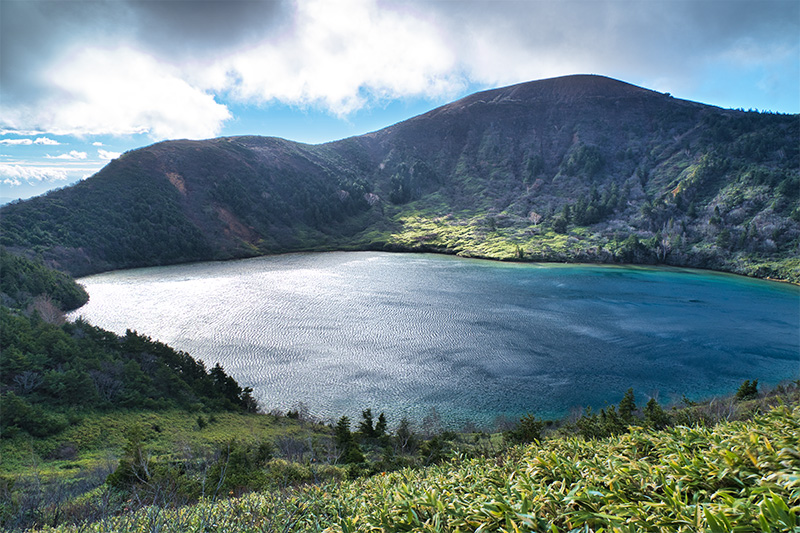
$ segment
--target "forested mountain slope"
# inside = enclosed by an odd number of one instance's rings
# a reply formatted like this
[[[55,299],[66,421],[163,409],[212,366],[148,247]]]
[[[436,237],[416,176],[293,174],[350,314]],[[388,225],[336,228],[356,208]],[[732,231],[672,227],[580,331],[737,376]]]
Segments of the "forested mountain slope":
[[[478,93],[377,132],[322,145],[306,145],[274,138],[240,137],[195,141],[169,141],[128,152],[85,181],[41,197],[3,207],[0,211],[1,242],[13,250],[40,254],[46,261],[75,275],[112,269],[305,250],[344,249],[430,250],[501,259],[658,263],[718,269],[800,281],[800,156],[800,122],[797,116],[727,110],[682,100],[600,76],[571,76],[527,83]]]
[[[39,437],[55,434],[67,427],[69,419],[77,413],[126,409],[165,409],[255,411],[256,405],[249,388],[243,388],[218,365],[209,370],[189,355],[129,330],[122,337],[81,320],[66,322],[61,310],[79,307],[88,299],[84,289],[63,273],[53,271],[40,264],[12,254],[0,248],[0,404],[2,408],[0,431],[1,438],[12,438],[20,432]]]
[[[15,308],[22,308],[32,305],[42,308],[41,304],[45,302],[59,312],[76,309],[88,302],[88,295],[82,286],[78,284],[68,275],[48,268],[39,261],[34,261],[10,253],[0,246],[0,305]]]

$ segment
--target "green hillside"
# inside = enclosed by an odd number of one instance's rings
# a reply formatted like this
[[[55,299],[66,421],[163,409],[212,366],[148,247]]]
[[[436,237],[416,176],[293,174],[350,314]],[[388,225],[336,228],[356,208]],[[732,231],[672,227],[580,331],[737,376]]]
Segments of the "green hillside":
[[[2,415],[0,429],[3,438],[10,438],[20,431],[39,437],[57,433],[69,424],[70,415],[82,411],[111,410],[125,408],[168,409],[172,408],[244,411],[254,411],[256,406],[248,388],[244,389],[218,365],[210,370],[189,355],[129,330],[125,336],[119,336],[81,320],[66,322],[62,311],[78,307],[88,300],[86,292],[68,276],[38,263],[0,249],[0,295],[4,303],[0,307],[0,393],[2,400]]]
[[[147,427],[148,444],[161,443],[161,454],[174,453],[178,437],[196,446],[221,446],[248,425],[264,426],[276,421],[267,417],[257,420],[246,418],[258,408],[249,388],[243,388],[218,365],[211,369],[184,353],[131,331],[122,337],[81,320],[66,322],[63,311],[83,304],[89,296],[69,276],[0,249],[0,443],[0,528],[17,528],[36,524],[47,495],[56,493],[61,501],[72,501],[104,482],[107,475],[115,470],[127,434],[135,428]],[[213,423],[199,440],[193,427]],[[242,438],[241,442],[253,446],[252,439]],[[69,518],[54,516],[55,523]]]
[[[48,323],[36,313],[25,316],[0,306],[0,345],[4,349],[0,365],[3,412],[1,429],[5,438],[18,430],[41,436],[57,431],[67,425],[67,419],[57,421],[52,413],[56,410],[136,408],[163,409],[178,407],[197,409],[202,408],[217,410],[255,410],[255,404],[248,389],[243,389],[217,365],[210,370],[190,356],[131,331],[121,337],[80,320],[59,325]]]
[[[797,436],[800,432],[800,408],[779,407],[748,422],[721,423],[713,427],[680,427],[659,431],[636,429],[620,436],[596,440],[561,438],[511,449],[502,455],[469,459],[454,457],[451,462],[423,469],[409,469],[352,481],[337,481],[285,491],[254,493],[225,501],[206,500],[191,506],[172,509],[148,507],[131,514],[107,518],[89,525],[57,527],[46,531],[159,531],[163,532],[282,531],[336,532],[411,531],[449,532],[484,531],[532,531],[543,532],[590,531],[717,532],[740,531],[781,532],[800,530],[800,459]]]
[[[0,303],[5,306],[15,308],[21,308],[32,305],[42,308],[45,302],[59,310],[64,311],[72,310],[82,306],[88,301],[88,295],[82,286],[78,285],[70,276],[46,267],[41,261],[34,261],[12,254],[0,246]]]
[[[763,277],[800,281],[800,122],[797,116],[728,110],[686,101],[600,76],[568,76],[482,92],[374,133],[321,145],[306,145],[274,138],[236,137],[197,141],[170,141],[128,152],[90,178],[68,188],[0,208],[0,243],[17,252],[40,255],[46,262],[74,275],[124,268],[297,251],[346,249],[426,250],[497,259],[665,264],[716,269]]]

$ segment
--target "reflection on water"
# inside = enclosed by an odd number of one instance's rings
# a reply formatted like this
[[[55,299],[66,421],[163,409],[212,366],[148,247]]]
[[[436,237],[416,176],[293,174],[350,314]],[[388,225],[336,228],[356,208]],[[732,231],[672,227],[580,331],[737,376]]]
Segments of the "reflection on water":
[[[665,402],[686,395],[693,398],[734,391],[745,378],[773,384],[783,379],[800,377],[800,290],[796,287],[708,272],[600,266],[509,264],[431,255],[351,252],[289,255],[219,263],[206,263],[115,272],[82,278],[92,300],[73,315],[122,334],[128,327],[200,358],[210,367],[218,362],[244,386],[252,386],[263,408],[287,410],[302,402],[319,418],[358,417],[367,406],[397,422],[403,414],[420,421],[433,407],[454,428],[471,421],[488,426],[499,415],[515,418],[529,412],[544,416],[561,416],[574,407],[618,402],[626,388],[633,386],[641,403],[650,394]]]

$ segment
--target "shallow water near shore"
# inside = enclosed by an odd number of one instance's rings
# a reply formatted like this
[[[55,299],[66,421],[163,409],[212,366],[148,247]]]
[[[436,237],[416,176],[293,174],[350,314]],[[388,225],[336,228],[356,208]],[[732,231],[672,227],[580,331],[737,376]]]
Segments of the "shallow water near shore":
[[[686,396],[693,399],[733,392],[745,378],[769,385],[800,377],[800,287],[705,271],[612,266],[502,263],[426,254],[393,254],[377,252],[335,252],[300,254],[111,272],[79,279],[91,296],[88,304],[70,315],[121,334],[130,328],[202,359],[209,368],[218,362],[244,386],[251,386],[263,409],[295,409],[302,403],[317,418],[334,419],[345,414],[356,420],[364,408],[386,413],[392,427],[404,415],[420,421],[435,409],[446,427],[459,429],[470,423],[489,428],[499,416],[515,419],[529,412],[545,417],[563,416],[575,408],[617,403],[628,386],[634,388],[640,405],[653,395],[663,403]]]

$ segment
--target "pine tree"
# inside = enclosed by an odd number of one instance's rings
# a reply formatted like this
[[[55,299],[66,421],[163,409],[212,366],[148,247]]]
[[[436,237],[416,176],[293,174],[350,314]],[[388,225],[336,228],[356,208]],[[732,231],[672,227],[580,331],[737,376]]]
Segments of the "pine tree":
[[[544,421],[537,420],[535,416],[528,414],[520,420],[516,428],[503,433],[504,440],[510,444],[518,444],[531,442],[540,440],[542,431],[544,427]]]
[[[670,416],[664,411],[655,398],[651,398],[646,405],[644,409],[644,415],[646,424],[654,429],[658,430],[666,428],[670,423]]]
[[[629,387],[619,404],[619,414],[623,422],[627,425],[633,424],[633,413],[635,412],[636,408],[633,389]]]
[[[375,435],[379,438],[383,437],[386,433],[388,425],[387,420],[385,415],[382,411],[379,416],[378,420],[375,426]]]
[[[359,426],[359,431],[364,438],[371,439],[375,437],[376,435],[375,429],[373,425],[373,416],[370,408],[362,411],[362,417],[363,419]]]
[[[337,446],[341,451],[341,458],[343,463],[363,463],[365,459],[360,448],[354,439],[350,429],[350,419],[346,416],[342,416],[337,423],[334,432],[334,438]]]
[[[601,410],[600,417],[604,433],[603,437],[619,434],[626,431],[626,426],[622,419],[617,412],[614,405],[611,405],[607,408]]]
[[[350,428],[350,419],[346,416],[342,416],[337,423],[334,434],[336,443],[340,448],[344,449],[353,442],[352,434]]]

